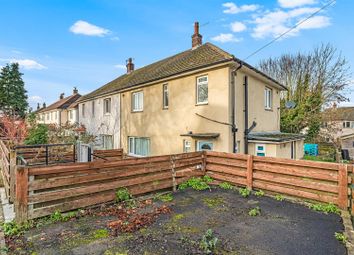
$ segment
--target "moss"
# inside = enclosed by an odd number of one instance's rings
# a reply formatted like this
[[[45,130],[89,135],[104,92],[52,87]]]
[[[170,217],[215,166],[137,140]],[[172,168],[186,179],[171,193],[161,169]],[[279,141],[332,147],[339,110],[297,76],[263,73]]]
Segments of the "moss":
[[[92,234],[94,239],[107,238],[109,235],[109,233],[107,229],[100,229],[93,231],[93,233]]]
[[[170,219],[172,220],[164,225],[165,230],[172,233],[172,232],[176,232],[185,234],[189,234],[198,233],[200,230],[198,228],[191,226],[187,226],[179,221],[185,218],[185,215],[183,214],[176,214]]]
[[[186,217],[184,216],[186,215],[180,214],[175,214],[172,218],[173,221],[178,221]]]
[[[215,197],[213,198],[204,198],[202,199],[203,203],[209,207],[210,208],[214,208],[224,204],[225,202],[223,198],[221,197]]]

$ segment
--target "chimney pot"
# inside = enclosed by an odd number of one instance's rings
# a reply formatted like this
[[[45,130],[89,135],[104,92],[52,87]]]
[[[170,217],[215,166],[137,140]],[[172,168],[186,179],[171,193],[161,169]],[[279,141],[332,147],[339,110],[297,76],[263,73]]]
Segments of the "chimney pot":
[[[46,108],[46,103],[44,101],[43,106],[43,108]]]
[[[195,22],[194,25],[194,34],[192,36],[192,49],[194,49],[202,45],[202,35],[199,34],[199,22]]]
[[[60,99],[64,99],[64,95],[66,94],[62,93],[60,95]]]
[[[40,108],[40,103],[37,103],[37,110],[41,109]]]
[[[127,73],[129,74],[130,73],[133,71],[134,71],[134,65],[133,60],[132,58],[128,58],[128,60],[126,62]]]
[[[78,94],[78,91],[77,87],[74,87],[73,92],[74,95]]]

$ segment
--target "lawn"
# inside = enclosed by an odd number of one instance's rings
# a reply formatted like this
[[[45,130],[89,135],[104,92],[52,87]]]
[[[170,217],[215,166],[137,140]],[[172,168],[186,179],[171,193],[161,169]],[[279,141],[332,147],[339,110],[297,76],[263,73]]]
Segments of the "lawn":
[[[222,187],[215,187],[210,190],[197,191],[190,188],[181,190],[174,194],[124,205],[120,204],[79,212],[80,216],[69,219],[63,222],[60,214],[52,215],[48,222],[60,221],[48,224],[43,220],[37,222],[38,227],[30,229],[20,236],[7,239],[12,254],[103,254],[107,255],[128,254],[223,254],[324,254],[346,254],[345,246],[335,238],[335,233],[343,233],[343,227],[340,215],[331,213],[327,214],[310,209],[303,205],[284,200],[280,195],[275,198],[264,196],[261,192],[247,196],[247,191],[239,192],[228,185]]]

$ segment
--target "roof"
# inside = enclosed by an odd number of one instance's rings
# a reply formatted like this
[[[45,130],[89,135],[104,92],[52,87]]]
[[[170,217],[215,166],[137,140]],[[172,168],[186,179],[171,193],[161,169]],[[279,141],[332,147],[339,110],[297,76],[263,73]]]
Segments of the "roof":
[[[354,107],[340,107],[336,108],[335,120],[342,121],[344,120],[349,121],[354,121]]]
[[[238,62],[258,73],[285,89],[285,87],[260,71],[236,58],[231,54],[210,43],[206,43],[196,48],[187,50],[175,55],[135,70],[131,73],[122,75],[110,82],[88,94],[80,98],[79,102],[81,102],[98,96],[102,96],[122,90],[145,84],[151,82],[170,77],[176,75],[214,65],[234,61]]]
[[[304,139],[305,136],[302,134],[283,133],[281,132],[260,132],[258,133],[252,133],[248,134],[248,140],[266,141],[279,142],[292,141],[297,140]]]
[[[35,113],[45,112],[57,109],[66,109],[73,106],[81,96],[80,94],[74,94],[72,95],[59,100],[52,104],[44,108],[42,108],[36,111]]]

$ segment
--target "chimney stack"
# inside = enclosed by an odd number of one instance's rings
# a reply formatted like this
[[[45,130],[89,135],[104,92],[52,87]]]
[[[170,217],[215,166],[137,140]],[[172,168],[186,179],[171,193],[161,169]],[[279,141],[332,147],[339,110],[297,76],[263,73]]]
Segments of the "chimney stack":
[[[194,25],[194,34],[192,36],[192,49],[194,49],[202,45],[202,35],[199,34],[199,22],[195,22]]]
[[[37,109],[38,111],[41,107],[40,108],[40,103],[37,103]]]
[[[62,93],[60,95],[60,99],[64,99],[64,95],[66,94]]]
[[[134,72],[134,64],[132,58],[128,58],[128,60],[126,62],[127,72],[128,74],[132,72],[133,70]]]
[[[44,101],[43,106],[43,108],[46,108],[46,103]]]
[[[74,86],[73,93],[74,95],[78,94],[78,89],[75,87]]]

